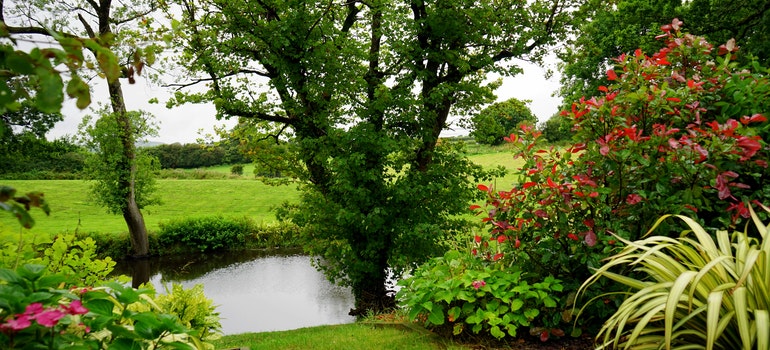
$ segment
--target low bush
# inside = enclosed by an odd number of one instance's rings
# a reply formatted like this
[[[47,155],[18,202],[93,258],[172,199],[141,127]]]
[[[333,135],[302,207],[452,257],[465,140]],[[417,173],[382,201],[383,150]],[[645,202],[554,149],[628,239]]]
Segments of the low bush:
[[[253,222],[246,218],[233,219],[219,216],[211,217],[187,218],[160,223],[159,228],[159,244],[165,252],[177,250],[204,252],[222,250],[237,246],[241,246],[252,232]]]
[[[232,177],[232,175],[225,172],[200,169],[187,170],[183,169],[163,169],[156,173],[157,179],[224,179],[228,179]]]
[[[418,268],[412,276],[399,282],[402,287],[397,296],[400,305],[406,309],[410,320],[420,320],[429,328],[446,335],[463,336],[473,334],[490,335],[497,339],[518,336],[520,328],[530,329],[533,325],[533,321],[541,316],[541,310],[557,308],[557,301],[552,292],[561,292],[563,288],[559,280],[552,277],[542,277],[529,274],[513,266],[506,266],[498,261],[490,254],[489,258],[474,249],[475,255],[457,250],[451,250],[442,257],[432,259]],[[537,328],[542,340],[547,340],[551,335],[563,336],[564,332],[560,329]]]
[[[767,236],[770,227],[763,224],[751,208],[750,210],[761,239],[752,238],[747,231],[729,233],[723,230],[716,232],[716,240],[694,220],[684,216],[676,216],[687,224],[690,229],[677,239],[664,236],[652,236],[636,241],[625,241],[626,247],[619,253],[613,256],[582,286],[581,291],[602,278],[608,278],[627,287],[625,299],[618,310],[604,325],[598,335],[600,349],[696,349],[770,349],[770,241]],[[631,267],[638,277],[611,271]],[[664,216],[653,228],[651,232],[668,216]]]

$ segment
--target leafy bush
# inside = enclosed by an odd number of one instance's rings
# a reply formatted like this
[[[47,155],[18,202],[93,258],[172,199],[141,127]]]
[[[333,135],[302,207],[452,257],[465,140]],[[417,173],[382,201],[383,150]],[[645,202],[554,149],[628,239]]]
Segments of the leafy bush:
[[[94,285],[107,279],[107,277],[112,271],[116,263],[108,256],[102,259],[97,259],[97,247],[95,242],[92,238],[77,239],[75,235],[69,234],[63,234],[55,237],[52,243],[44,249],[41,263],[46,266],[48,273],[60,273],[68,276],[71,281],[76,281],[82,285]]]
[[[231,174],[234,175],[240,176],[243,175],[244,168],[243,165],[239,164],[236,164],[231,166]]]
[[[528,280],[540,278],[525,273],[513,266],[508,266],[455,250],[451,250],[442,257],[432,259],[418,268],[412,276],[399,282],[402,288],[397,295],[400,305],[407,309],[409,320],[423,320],[426,326],[452,334],[456,336],[471,332],[475,334],[483,333],[501,339],[507,336],[516,337],[520,327],[531,327],[533,320],[541,316],[541,310],[556,307],[558,302],[551,292],[563,291],[560,281],[550,276],[531,284]],[[553,335],[565,335],[562,331],[553,328]],[[543,338],[548,339],[550,334],[549,330],[544,330]]]
[[[44,265],[25,264],[16,270],[0,269],[0,345],[5,349],[162,349],[166,348],[183,349],[203,349],[205,345],[180,323],[175,315],[160,312],[152,298],[152,289],[134,289],[113,281],[100,287],[76,287],[61,289],[61,285],[72,286],[63,274],[47,274]],[[137,308],[149,311],[132,311]]]
[[[241,245],[253,230],[253,222],[246,218],[234,219],[217,216],[211,217],[188,218],[161,223],[158,235],[159,243],[165,251],[174,251],[173,247],[181,245],[184,249],[202,252],[221,250]]]
[[[165,285],[165,293],[157,296],[156,301],[159,307],[166,312],[176,315],[184,326],[196,332],[196,334],[201,340],[208,341],[212,341],[218,339],[221,335],[221,327],[219,315],[211,299],[205,297],[202,284],[198,284],[190,289],[185,289],[182,285],[174,283],[170,290]]]
[[[665,213],[691,215],[708,228],[739,224],[749,216],[745,203],[753,200],[770,201],[770,182],[767,177],[767,139],[770,126],[762,114],[770,104],[750,103],[746,97],[767,102],[770,97],[770,83],[763,69],[754,73],[731,62],[735,46],[729,43],[721,46],[722,56],[711,56],[712,46],[701,38],[678,31],[682,22],[676,21],[663,27],[666,46],[654,55],[646,56],[640,50],[618,58],[616,67],[607,72],[611,85],[601,87],[602,96],[578,101],[564,115],[572,120],[575,139],[581,142],[562,149],[543,145],[541,134],[530,127],[522,127],[520,134],[508,136],[524,163],[519,172],[519,183],[507,191],[480,184],[479,189],[487,194],[486,205],[472,207],[483,219],[493,237],[503,242],[501,255],[523,270],[542,276],[553,276],[563,281],[565,291],[575,291],[601,262],[622,246],[619,237],[632,242],[641,236]],[[586,314],[599,319],[614,312],[621,299],[611,294],[603,303],[592,303]],[[619,287],[603,279],[588,290],[589,297]],[[559,297],[566,321],[574,296],[564,292]],[[678,222],[663,222],[658,232],[674,234],[682,229]],[[545,319],[554,320],[560,315],[555,314]]]
[[[580,289],[584,289],[603,276],[628,287],[627,296],[618,310],[603,326],[598,336],[602,348],[623,349],[659,349],[664,346],[668,349],[770,349],[770,241],[767,236],[770,226],[765,226],[749,208],[762,239],[751,238],[746,231],[729,233],[723,230],[716,232],[716,243],[708,232],[692,219],[678,215],[690,228],[677,239],[655,235],[638,241],[625,241],[626,247],[619,253],[611,257]],[[642,276],[632,277],[610,270],[628,267]]]

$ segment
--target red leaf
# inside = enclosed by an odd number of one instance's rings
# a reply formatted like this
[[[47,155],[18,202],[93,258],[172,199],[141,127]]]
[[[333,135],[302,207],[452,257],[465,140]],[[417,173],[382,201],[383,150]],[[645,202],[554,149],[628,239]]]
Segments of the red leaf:
[[[474,205],[470,205],[469,210],[474,211],[477,209],[481,208],[481,206],[480,205],[472,204]]]
[[[486,185],[482,184],[479,184],[477,187],[478,189],[482,191],[487,191],[488,193],[489,189]]]
[[[604,92],[608,92],[609,90],[606,86],[602,85],[603,86],[599,86],[598,90]]]
[[[548,341],[549,337],[549,332],[546,330],[545,330],[540,333],[540,338],[541,342],[545,342]]]
[[[606,72],[608,79],[608,80],[612,81],[617,80],[617,75],[615,71],[611,69]]]
[[[502,258],[504,254],[502,253],[498,253],[494,255],[492,259],[494,261],[496,261]]]

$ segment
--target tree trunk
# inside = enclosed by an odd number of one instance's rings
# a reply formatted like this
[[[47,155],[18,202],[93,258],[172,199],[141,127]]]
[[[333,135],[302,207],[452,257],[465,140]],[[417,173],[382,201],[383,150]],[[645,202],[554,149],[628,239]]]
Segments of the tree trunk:
[[[122,188],[126,189],[125,194],[125,205],[123,206],[122,213],[127,225],[130,237],[134,257],[146,257],[149,253],[149,247],[148,236],[143,216],[136,202],[135,194],[136,158],[133,127],[125,106],[122,89],[120,81],[116,79],[108,84],[112,109],[120,128],[119,135],[114,135],[121,139],[122,148],[121,161],[119,167],[125,171],[123,176],[118,180]]]

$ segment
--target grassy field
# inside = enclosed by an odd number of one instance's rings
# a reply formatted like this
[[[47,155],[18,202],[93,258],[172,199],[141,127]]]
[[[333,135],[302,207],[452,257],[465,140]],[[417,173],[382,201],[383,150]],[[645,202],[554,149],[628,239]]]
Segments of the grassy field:
[[[252,218],[258,223],[267,223],[276,221],[272,209],[285,201],[296,201],[300,196],[295,186],[269,186],[252,178],[253,167],[247,164],[244,168],[244,175],[239,179],[213,180],[182,180],[164,179],[158,180],[158,190],[162,203],[144,208],[143,213],[149,230],[156,230],[161,222],[180,218],[217,215]],[[29,191],[40,191],[44,193],[51,209],[51,215],[47,217],[35,208],[32,213],[37,223],[31,233],[88,232],[115,233],[127,231],[122,216],[109,214],[89,199],[89,182],[78,180],[3,180],[2,184],[14,187],[21,193]],[[512,152],[488,149],[487,153],[470,155],[470,159],[488,169],[502,165],[512,170],[521,164],[513,161]],[[18,223],[9,215],[1,215],[0,220],[0,233],[18,233]],[[511,174],[491,182],[500,188],[510,187],[515,179]],[[211,171],[230,172],[230,165],[205,169]]]
[[[158,190],[163,204],[149,206],[142,211],[149,230],[156,230],[160,222],[179,218],[218,215],[237,217],[249,216],[258,223],[276,221],[271,208],[285,201],[297,201],[299,194],[294,186],[269,186],[255,180],[158,180]],[[73,180],[43,180],[13,181],[3,180],[2,184],[14,187],[21,193],[32,190],[44,192],[52,213],[47,217],[34,208],[32,214],[37,222],[31,233],[42,232],[50,233],[67,232],[99,232],[110,233],[127,231],[122,216],[109,214],[104,209],[89,200],[89,185],[87,181]],[[0,232],[9,230],[18,232],[18,223],[8,215],[1,215],[0,220]]]

